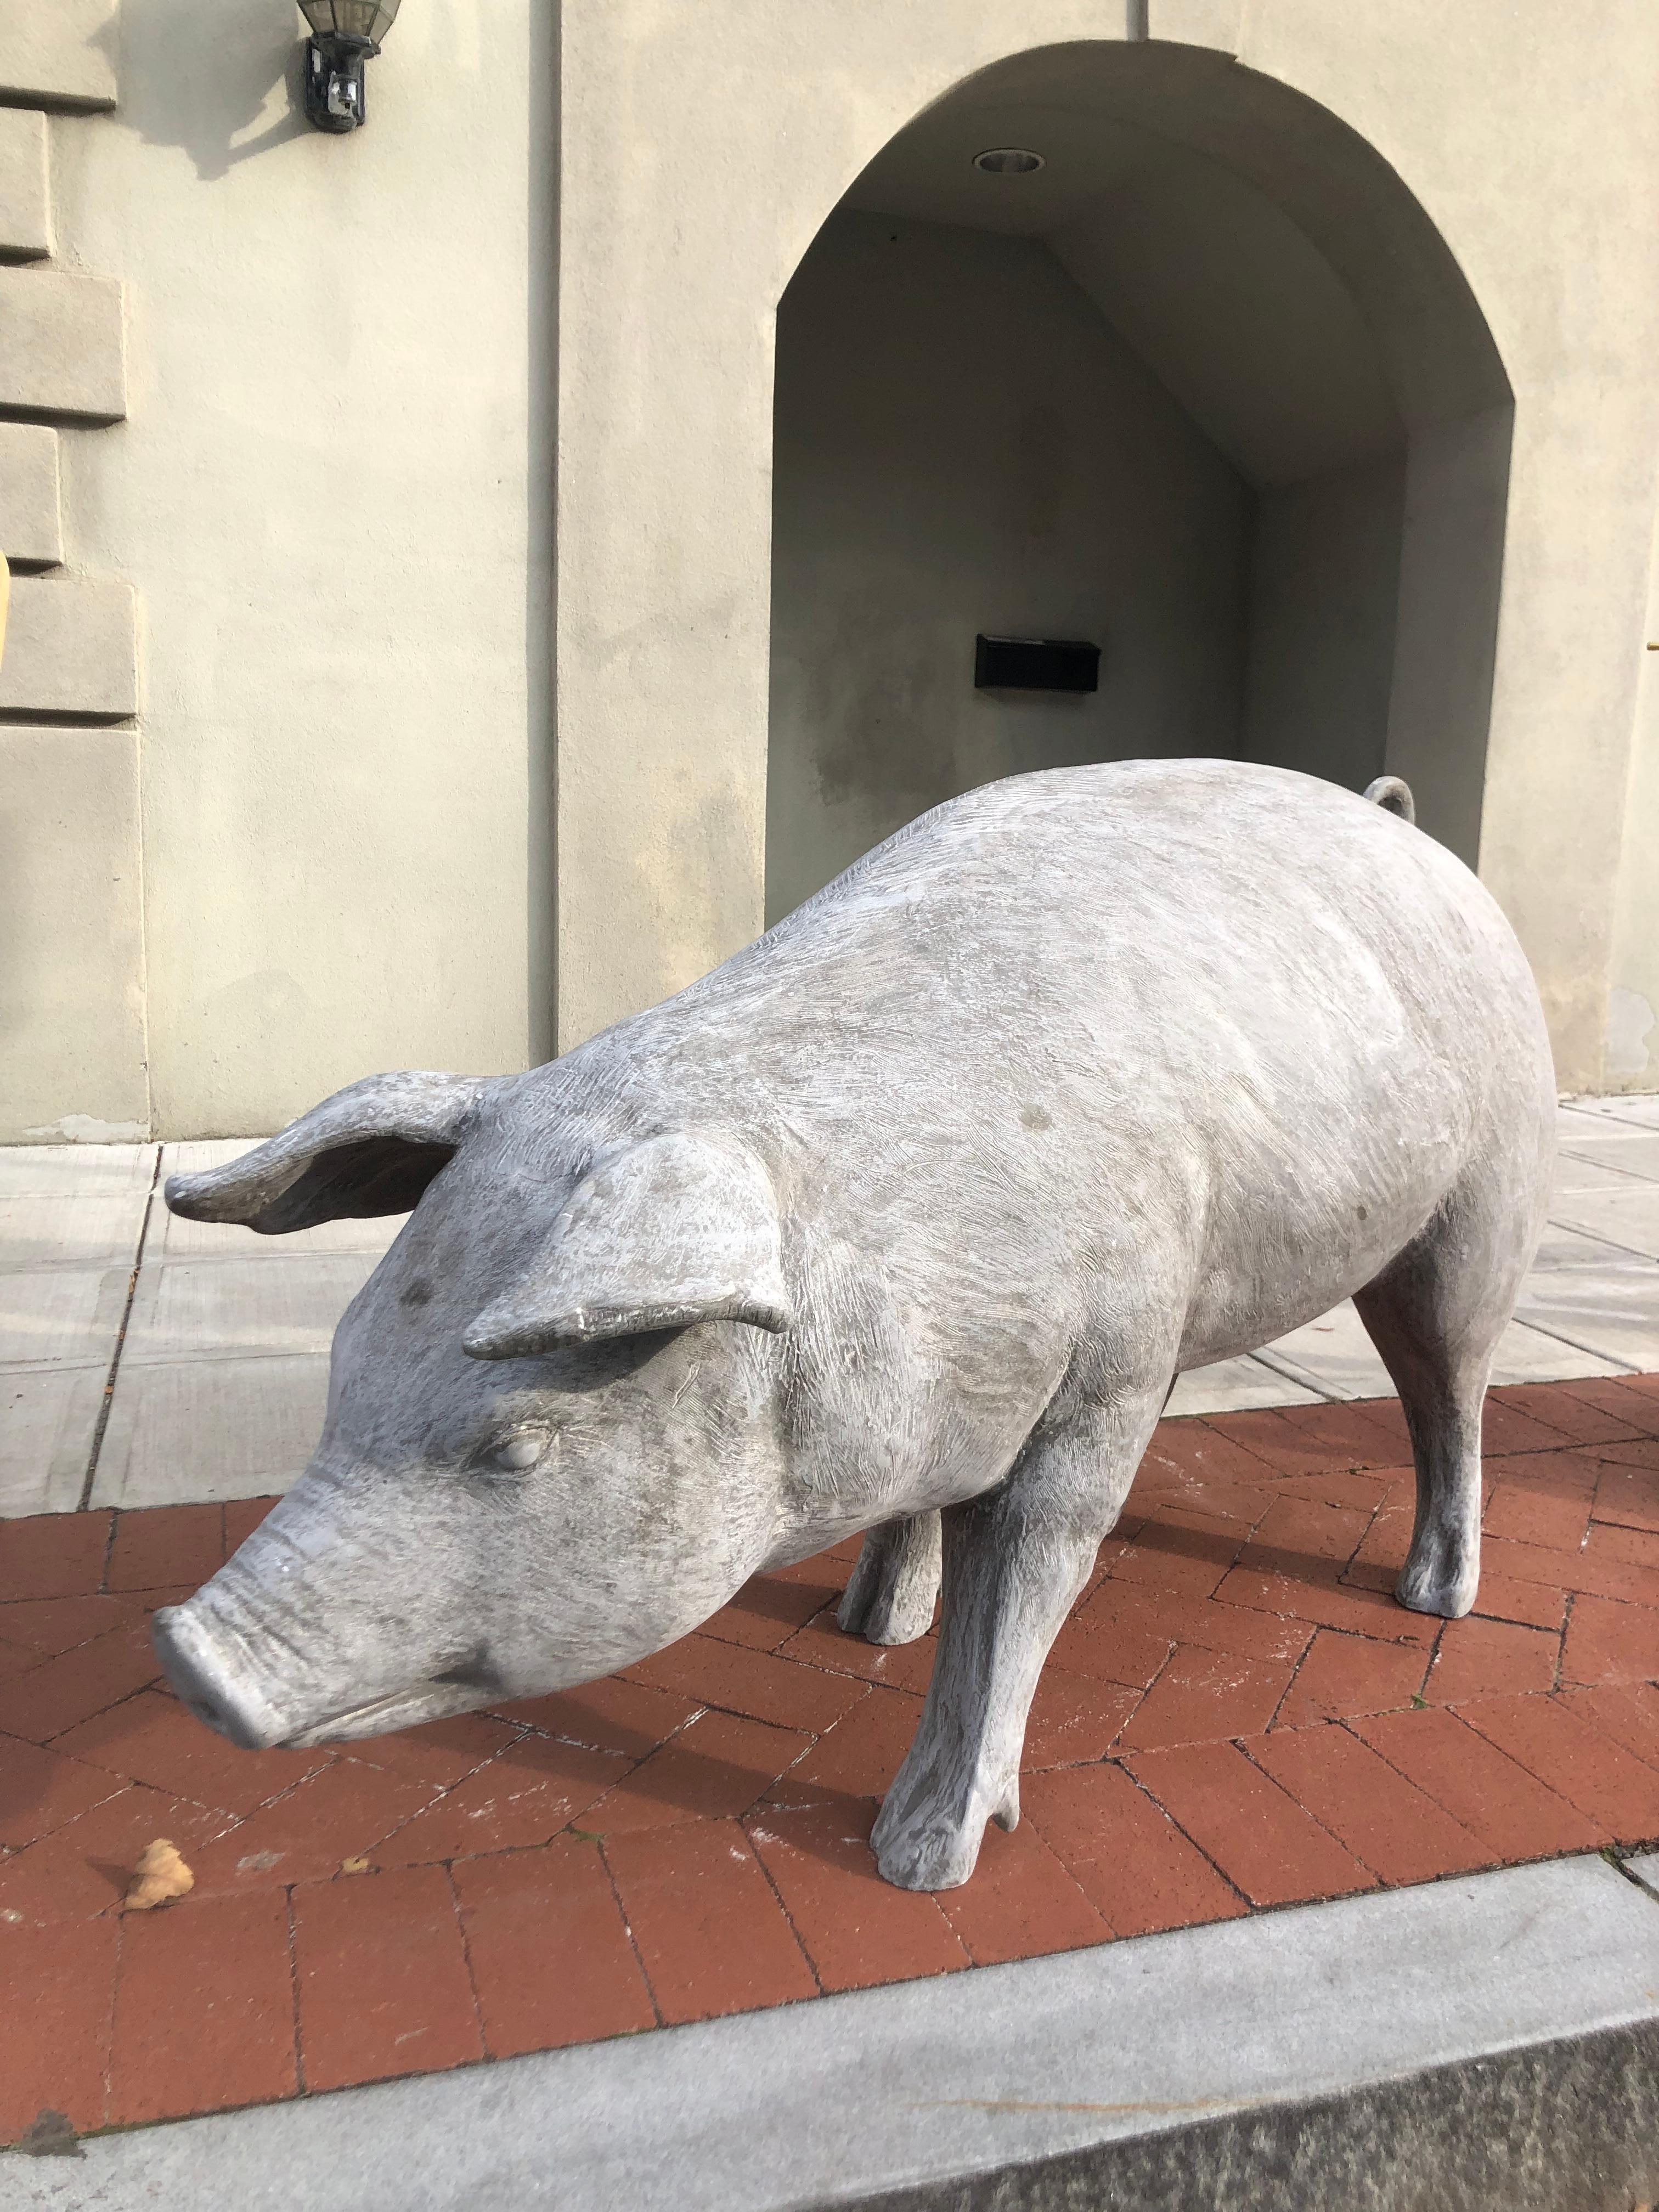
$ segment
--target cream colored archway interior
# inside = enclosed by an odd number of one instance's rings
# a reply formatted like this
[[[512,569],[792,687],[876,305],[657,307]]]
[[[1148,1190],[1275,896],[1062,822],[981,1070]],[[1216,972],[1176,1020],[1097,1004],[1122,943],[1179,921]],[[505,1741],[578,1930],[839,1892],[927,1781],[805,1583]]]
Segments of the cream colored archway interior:
[[[926,806],[995,776],[1070,762],[1195,753],[1275,762],[1358,787],[1386,769],[1413,781],[1423,823],[1473,863],[1478,850],[1512,416],[1510,388],[1483,315],[1440,236],[1395,172],[1326,109],[1223,57],[1177,46],[1086,44],[1025,52],[967,81],[891,140],[829,216],[778,306],[766,915],[769,922]],[[977,632],[1090,638],[1103,648],[1094,696],[975,692]],[[1033,175],[986,175],[974,155],[1007,145],[1042,154]]]

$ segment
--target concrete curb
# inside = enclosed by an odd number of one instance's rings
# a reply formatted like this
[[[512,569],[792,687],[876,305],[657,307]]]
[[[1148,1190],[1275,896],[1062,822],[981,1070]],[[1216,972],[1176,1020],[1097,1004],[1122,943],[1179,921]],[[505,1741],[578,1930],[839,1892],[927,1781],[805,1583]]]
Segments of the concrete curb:
[[[872,2212],[1055,2212],[1074,2207],[1399,2212],[1572,2208],[1620,2212],[1659,2192],[1659,1856],[1626,1873],[1595,1857],[1515,1869],[820,2001],[448,2074],[88,2140],[81,2160],[0,2157],[0,2207],[77,2212],[810,2212],[854,2206]]]

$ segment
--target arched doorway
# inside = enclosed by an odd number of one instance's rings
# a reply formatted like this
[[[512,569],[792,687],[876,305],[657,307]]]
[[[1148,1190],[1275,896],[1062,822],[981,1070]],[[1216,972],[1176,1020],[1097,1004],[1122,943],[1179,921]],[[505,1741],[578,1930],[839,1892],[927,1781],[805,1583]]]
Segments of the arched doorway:
[[[999,775],[1075,761],[1194,752],[1277,762],[1358,787],[1386,769],[1413,781],[1424,824],[1474,863],[1477,853],[1502,555],[1511,409],[1509,385],[1481,311],[1431,222],[1383,158],[1322,106],[1222,56],[1171,45],[1089,43],[1024,52],[969,79],[891,139],[827,219],[779,303],[775,418],[772,654],[766,903],[769,922],[927,805]],[[1098,691],[1090,695],[975,689],[978,633],[1086,638],[1103,647]],[[1043,166],[1025,174],[975,165],[989,148],[1032,149]]]

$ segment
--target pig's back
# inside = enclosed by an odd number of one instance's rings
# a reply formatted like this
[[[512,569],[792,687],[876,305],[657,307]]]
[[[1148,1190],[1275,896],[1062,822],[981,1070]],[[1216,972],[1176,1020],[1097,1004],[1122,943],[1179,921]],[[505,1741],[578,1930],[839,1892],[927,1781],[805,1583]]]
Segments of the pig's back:
[[[1399,1081],[1401,1054],[1447,1060],[1464,1073],[1523,1048],[1536,1030],[1536,991],[1507,921],[1468,868],[1433,840],[1346,790],[1309,776],[1255,764],[1185,759],[1103,764],[1013,777],[947,802],[890,838],[714,974],[659,1012],[737,1025],[780,1073],[811,1074],[843,1058],[862,1064],[877,1038],[930,1091],[924,1070],[948,1056],[935,1081],[949,1085],[963,1054],[978,1068],[1011,1060],[1107,1085],[1115,1097],[1145,1083],[1201,1126],[1231,1077],[1253,1092],[1288,1079],[1305,1103],[1322,1063],[1347,1076],[1381,1061]]]
[[[900,832],[691,990],[612,1033],[640,1082],[672,1091],[679,1114],[734,1116],[770,1153],[792,1201],[845,1213],[849,1233],[879,1212],[888,1247],[936,1240],[946,1218],[980,1251],[995,1244],[1013,1268],[1163,1240],[1173,1265],[1235,1270],[1246,1247],[1262,1284],[1297,1279],[1292,1305],[1316,1314],[1413,1235],[1497,1122],[1542,1128],[1553,1107],[1548,1053],[1533,981],[1502,912],[1462,864],[1429,837],[1337,786],[1257,764],[1181,759],[1066,769],[1005,781],[948,802]],[[1283,1304],[1237,1318],[1238,1338],[1283,1319]],[[1200,1330],[1204,1352],[1228,1335],[1231,1322]]]

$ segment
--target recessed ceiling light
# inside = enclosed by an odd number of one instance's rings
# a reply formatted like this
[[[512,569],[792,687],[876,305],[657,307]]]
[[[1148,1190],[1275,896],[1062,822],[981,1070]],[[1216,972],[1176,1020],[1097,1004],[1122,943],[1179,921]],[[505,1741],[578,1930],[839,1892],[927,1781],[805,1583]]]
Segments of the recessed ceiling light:
[[[1035,173],[1045,167],[1044,157],[1031,149],[1009,147],[988,149],[974,156],[974,166],[985,173],[995,175],[1024,175]]]

